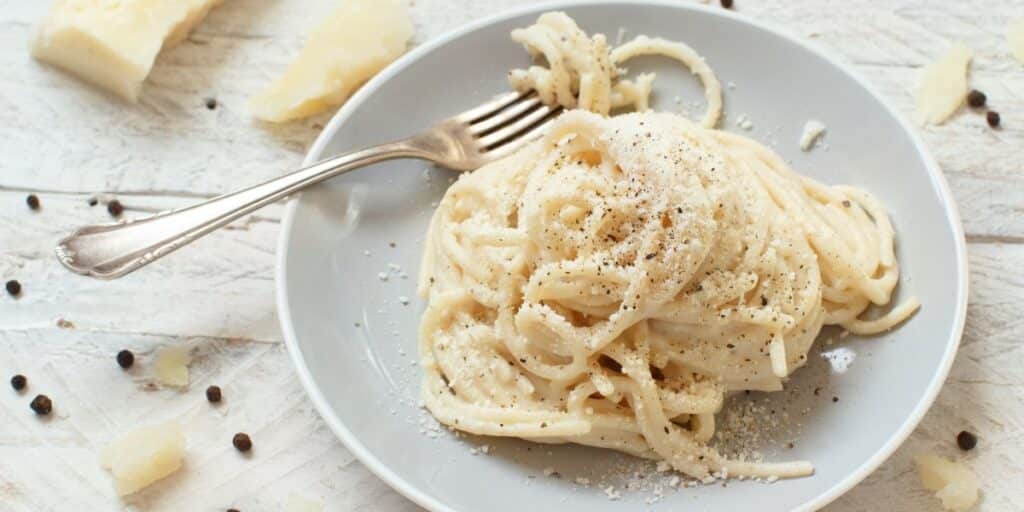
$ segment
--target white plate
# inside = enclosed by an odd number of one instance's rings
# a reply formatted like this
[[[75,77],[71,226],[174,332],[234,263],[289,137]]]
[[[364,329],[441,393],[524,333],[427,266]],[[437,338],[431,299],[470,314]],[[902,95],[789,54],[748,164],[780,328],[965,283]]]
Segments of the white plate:
[[[670,1],[563,3],[521,9],[476,22],[416,48],[360,90],[331,121],[312,149],[306,161],[405,136],[507,89],[505,72],[530,61],[523,49],[509,39],[509,30],[531,24],[541,11],[563,8],[589,33],[605,32],[613,42],[621,26],[629,37],[640,34],[684,40],[704,55],[723,83],[735,82],[736,88],[726,88],[726,129],[735,130],[735,118],[745,114],[755,124],[749,135],[774,147],[801,172],[828,183],[850,183],[870,190],[888,206],[898,234],[902,297],[912,290],[925,305],[911,321],[891,333],[871,339],[846,338],[827,348],[840,374],[826,358],[816,357],[792,379],[787,392],[762,400],[790,419],[763,448],[774,460],[811,459],[818,469],[812,477],[767,484],[748,482],[667,491],[651,510],[808,510],[823,506],[867,476],[907,437],[929,407],[947,375],[961,335],[966,305],[966,262],[963,233],[947,183],[913,130],[875,93],[847,69],[798,40],[733,13]],[[611,501],[597,488],[574,485],[576,476],[613,484],[626,457],[609,452],[572,446],[548,447],[510,439],[455,438],[447,429],[432,439],[427,413],[416,407],[420,374],[416,364],[416,328],[423,305],[413,293],[423,234],[435,203],[454,174],[414,160],[380,164],[328,182],[302,194],[287,209],[279,246],[278,299],[284,337],[302,382],[325,421],[363,463],[405,496],[433,511],[513,511],[632,510],[654,495],[651,491],[625,492],[622,501]],[[694,114],[704,111],[696,80],[672,62],[654,59],[631,62],[629,71],[658,70],[656,108],[675,111],[694,103]],[[803,154],[797,144],[804,121],[813,117],[828,125],[824,146]],[[473,456],[470,448],[487,444],[491,453]],[[563,478],[543,477],[543,469],[556,469]],[[388,268],[398,264],[408,279]]]

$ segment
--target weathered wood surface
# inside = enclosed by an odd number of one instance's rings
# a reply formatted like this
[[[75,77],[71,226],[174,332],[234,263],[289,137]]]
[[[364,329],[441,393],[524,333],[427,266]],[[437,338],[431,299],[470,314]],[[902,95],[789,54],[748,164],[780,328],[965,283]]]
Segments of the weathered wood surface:
[[[412,510],[416,508],[366,471],[331,434],[307,401],[281,344],[273,296],[273,265],[280,207],[270,208],[138,274],[107,284],[69,275],[52,258],[53,243],[72,226],[108,218],[102,206],[89,207],[88,197],[105,194],[121,199],[129,216],[180,205],[274,176],[298,163],[329,115],[275,128],[253,122],[245,109],[245,99],[287,65],[316,15],[335,0],[228,0],[183,44],[161,55],[138,105],[127,105],[30,60],[25,48],[32,26],[50,2],[0,0],[0,273],[0,279],[17,278],[25,285],[21,299],[0,298],[0,377],[18,372],[31,376],[29,394],[0,391],[0,511],[115,510],[123,508],[94,452],[117,433],[143,422],[176,416],[192,420],[188,469],[127,503],[143,510],[276,510],[293,489],[325,500],[329,510]],[[911,92],[919,67],[958,39],[977,51],[970,79],[1003,114],[1004,129],[990,131],[980,116],[964,111],[946,125],[922,131],[955,191],[970,242],[971,302],[965,339],[950,378],[932,410],[906,444],[881,469],[830,507],[829,511],[936,510],[937,502],[919,487],[909,459],[920,448],[952,452],[954,434],[965,427],[979,434],[981,444],[968,458],[984,484],[981,510],[1013,510],[1024,501],[1024,394],[1024,324],[1020,312],[1024,289],[1024,67],[1009,58],[1004,36],[1008,18],[1024,14],[1024,2],[815,0],[737,0],[738,10],[807,37],[854,66],[906,115],[912,114]],[[191,387],[185,391],[152,388],[142,367],[124,376],[111,357],[119,348],[132,348],[143,360],[162,345],[187,343],[197,348]],[[524,0],[416,0],[414,9],[419,41]],[[33,391],[50,393],[57,405],[55,418],[39,422],[26,407]],[[259,440],[259,457],[239,458],[228,441],[240,429]],[[202,391],[211,382],[223,386],[226,402],[211,413]],[[31,214],[23,202],[27,192],[38,193],[44,206]],[[219,102],[214,111],[203,104],[211,96]],[[58,327],[60,318],[75,324],[73,328]]]

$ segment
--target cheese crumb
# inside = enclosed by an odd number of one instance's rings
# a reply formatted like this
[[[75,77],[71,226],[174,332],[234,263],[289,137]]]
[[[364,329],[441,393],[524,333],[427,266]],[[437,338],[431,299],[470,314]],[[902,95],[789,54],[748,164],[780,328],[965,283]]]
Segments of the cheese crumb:
[[[619,500],[621,497],[621,493],[615,490],[614,486],[609,486],[603,489],[604,494],[608,497],[608,499],[612,501]]]
[[[967,94],[967,69],[973,55],[972,51],[962,44],[958,43],[948,50],[945,55],[938,60],[924,67],[916,93],[916,104],[920,121],[924,123],[940,124],[949,118],[962,104]]]
[[[161,426],[140,428],[122,435],[101,451],[100,458],[101,465],[112,473],[117,494],[122,496],[134,493],[171,474],[181,467],[186,445],[185,437],[180,427],[173,422]]]
[[[157,381],[167,386],[182,387],[188,386],[190,379],[188,366],[192,360],[187,347],[175,345],[164,348],[157,354],[154,365],[154,375]]]
[[[1007,38],[1010,52],[1020,63],[1024,64],[1024,16],[1012,19],[1008,26]]]
[[[741,115],[737,117],[735,124],[739,127],[743,129],[748,131],[753,128],[753,124],[751,120],[745,115]]]
[[[324,508],[322,502],[309,499],[295,492],[291,492],[288,497],[285,509],[286,512],[321,512]]]
[[[936,497],[940,499],[944,509],[956,512],[964,512],[970,509],[978,500],[979,483],[976,475],[964,465],[932,454],[923,454],[914,458],[922,485],[927,489],[936,493]]]
[[[805,124],[800,139],[800,146],[801,150],[806,151],[810,150],[818,139],[823,135],[826,129],[825,125],[819,121],[810,118]]]

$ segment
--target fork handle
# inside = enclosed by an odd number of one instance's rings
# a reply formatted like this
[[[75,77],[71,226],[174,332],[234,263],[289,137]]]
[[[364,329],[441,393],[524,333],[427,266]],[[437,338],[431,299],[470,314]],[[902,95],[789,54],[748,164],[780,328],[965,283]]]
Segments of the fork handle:
[[[309,186],[358,168],[381,161],[398,158],[424,158],[424,154],[410,139],[339,155],[286,175],[240,191],[223,195],[189,207],[159,213],[146,217],[118,223],[84,226],[60,241],[56,249],[57,256],[63,265],[73,272],[101,279],[114,279],[128,274],[233,221]]]

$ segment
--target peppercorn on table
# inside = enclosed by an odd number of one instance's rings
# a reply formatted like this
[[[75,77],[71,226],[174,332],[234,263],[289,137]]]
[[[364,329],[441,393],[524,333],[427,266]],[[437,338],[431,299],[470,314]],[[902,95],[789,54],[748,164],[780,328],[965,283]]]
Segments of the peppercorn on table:
[[[282,510],[287,501],[323,503],[325,510],[418,510],[357,462],[319,418],[300,385],[283,346],[275,312],[273,272],[281,206],[267,208],[150,267],[118,281],[103,282],[70,275],[52,255],[56,241],[78,225],[179,207],[272,177],[296,165],[333,112],[278,126],[253,121],[246,102],[289,64],[321,11],[326,13],[338,0],[293,1],[231,0],[215,8],[186,40],[160,54],[134,105],[105,94],[30,58],[25,44],[50,3],[0,0],[0,65],[5,71],[0,83],[0,279],[7,283],[0,299],[0,375],[11,384],[0,393],[0,511],[97,510]],[[965,460],[982,482],[981,510],[1010,510],[1019,505],[1024,467],[1024,396],[1016,390],[1024,380],[1024,326],[1018,318],[1024,291],[1024,178],[1020,155],[1024,142],[1024,65],[1012,59],[1005,35],[1010,18],[1024,14],[1020,2],[777,0],[736,0],[731,7],[742,15],[770,21],[806,38],[852,65],[907,117],[914,115],[913,89],[921,68],[958,40],[974,50],[969,86],[982,90],[1001,127],[990,129],[991,117],[964,107],[945,124],[920,129],[957,195],[969,243],[971,294],[966,332],[954,368],[935,405],[908,441],[876,473],[827,508],[830,512],[877,510],[936,510],[939,503],[912,471],[914,454],[931,451]],[[182,469],[138,493],[121,499],[98,457],[102,449],[127,430],[173,419],[188,425],[188,449]],[[412,9],[418,43],[463,23],[524,2],[520,0],[416,0]],[[191,358],[185,387],[172,366],[166,379],[152,370],[168,346],[186,347]]]

